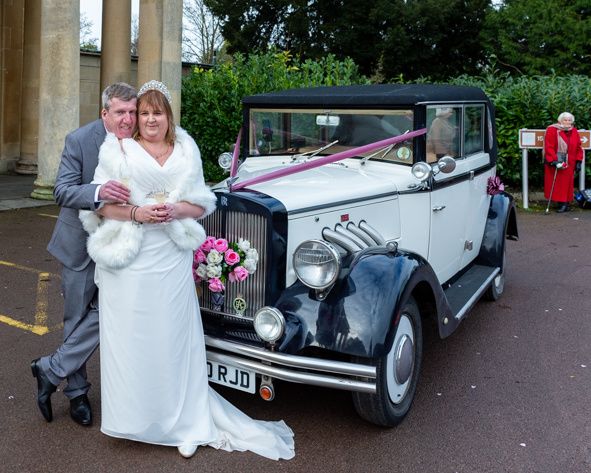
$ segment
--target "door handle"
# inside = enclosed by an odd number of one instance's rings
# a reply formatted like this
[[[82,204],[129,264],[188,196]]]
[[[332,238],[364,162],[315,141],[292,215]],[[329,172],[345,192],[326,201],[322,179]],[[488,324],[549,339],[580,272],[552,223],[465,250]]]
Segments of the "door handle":
[[[441,211],[447,207],[444,205],[438,205],[440,206],[435,206],[431,209],[435,212]]]

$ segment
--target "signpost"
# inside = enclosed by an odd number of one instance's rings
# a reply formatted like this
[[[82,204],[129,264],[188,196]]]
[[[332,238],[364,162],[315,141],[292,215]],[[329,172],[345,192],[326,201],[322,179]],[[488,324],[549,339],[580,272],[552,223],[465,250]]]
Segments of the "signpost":
[[[522,183],[523,205],[524,210],[528,208],[528,149],[543,149],[544,143],[545,130],[535,129],[519,129],[519,146],[522,150]],[[578,130],[582,145],[583,151],[583,159],[579,179],[579,189],[585,189],[585,158],[586,150],[591,149],[591,130]]]

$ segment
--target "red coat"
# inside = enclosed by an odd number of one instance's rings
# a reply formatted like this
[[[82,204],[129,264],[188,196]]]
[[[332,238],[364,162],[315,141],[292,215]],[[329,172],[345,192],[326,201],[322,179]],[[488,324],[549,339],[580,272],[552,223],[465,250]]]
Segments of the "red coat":
[[[557,171],[556,176],[556,180],[552,196],[552,201],[561,202],[570,202],[573,200],[574,188],[574,174],[577,161],[582,161],[583,157],[583,152],[580,137],[578,131],[574,127],[568,131],[558,130],[555,126],[551,126],[546,129],[544,144],[545,167],[544,178],[544,190],[545,198],[549,199],[556,168],[546,164],[557,160],[558,134],[564,139],[568,146],[567,158],[568,166]]]

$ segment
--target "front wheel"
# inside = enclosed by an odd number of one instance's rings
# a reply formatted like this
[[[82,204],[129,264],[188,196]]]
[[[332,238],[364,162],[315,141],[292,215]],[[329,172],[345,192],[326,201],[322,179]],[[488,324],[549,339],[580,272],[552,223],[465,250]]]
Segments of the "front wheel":
[[[359,415],[370,422],[381,426],[392,427],[398,425],[404,418],[410,409],[415,393],[421,365],[423,343],[421,317],[418,306],[411,296],[401,309],[400,319],[392,346],[389,352],[383,357],[371,360],[361,359],[355,360],[361,363],[372,364],[376,365],[376,394],[370,394],[353,392],[353,398],[354,406]]]

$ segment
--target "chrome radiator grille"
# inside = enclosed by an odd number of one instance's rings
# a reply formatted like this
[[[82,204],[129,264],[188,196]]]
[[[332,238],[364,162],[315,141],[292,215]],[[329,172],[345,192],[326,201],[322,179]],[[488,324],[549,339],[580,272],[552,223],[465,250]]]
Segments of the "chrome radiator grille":
[[[220,310],[215,310],[211,295],[206,283],[202,283],[202,296],[200,301],[201,309],[223,315],[237,316],[232,306],[234,299],[239,296],[246,301],[247,307],[244,313],[243,318],[253,319],[255,312],[265,304],[265,293],[267,269],[267,222],[264,216],[255,214],[231,211],[222,212],[218,210],[209,216],[201,222],[206,231],[207,235],[219,238],[225,238],[230,242],[237,242],[241,238],[249,240],[252,248],[256,249],[259,254],[259,259],[257,270],[244,281],[234,283],[226,281],[224,304]]]

